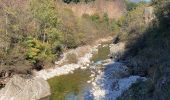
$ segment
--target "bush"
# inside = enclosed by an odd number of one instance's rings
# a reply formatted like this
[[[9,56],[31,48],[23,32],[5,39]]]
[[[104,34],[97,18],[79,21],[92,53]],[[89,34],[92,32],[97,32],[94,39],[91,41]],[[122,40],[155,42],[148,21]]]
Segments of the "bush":
[[[130,11],[134,9],[138,6],[138,4],[130,1],[129,0],[125,0],[126,6],[127,6],[127,10]]]
[[[100,16],[97,14],[92,15],[90,16],[92,21],[96,22],[97,24],[100,20]]]
[[[106,25],[109,25],[109,18],[107,13],[104,13],[103,18],[104,23],[106,23]]]
[[[50,45],[46,43],[42,43],[41,41],[37,40],[34,38],[30,38],[26,41],[26,45],[28,46],[27,50],[28,48],[26,55],[26,59],[30,61],[30,62],[34,64],[38,62],[39,61],[45,62],[44,61],[48,62],[52,62],[55,58],[55,54],[52,53],[51,47]]]
[[[115,31],[113,32],[118,33],[120,29],[120,28],[117,21],[113,20],[112,19],[111,26],[112,31]]]
[[[78,58],[76,54],[74,53],[68,53],[66,56],[68,62],[66,62],[70,64],[73,63],[77,63],[78,62]]]

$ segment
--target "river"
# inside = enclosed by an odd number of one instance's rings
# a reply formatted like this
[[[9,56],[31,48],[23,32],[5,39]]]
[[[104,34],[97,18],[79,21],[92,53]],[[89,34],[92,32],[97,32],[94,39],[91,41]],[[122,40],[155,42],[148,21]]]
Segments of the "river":
[[[59,73],[54,71],[52,72],[44,72],[48,74],[43,75],[45,76],[50,76],[48,77],[44,77],[44,79],[47,79],[50,85],[52,94],[50,97],[50,100],[114,100],[118,97],[134,83],[139,79],[143,79],[144,80],[145,78],[137,76],[133,76],[129,74],[128,69],[124,64],[119,62],[115,62],[114,60],[109,59],[110,49],[111,46],[110,43],[102,43],[104,44],[100,44],[94,48],[93,48],[91,53],[87,53],[87,58],[89,59],[88,63],[84,64],[82,65],[84,66],[78,66],[76,63],[69,66],[74,68],[65,73],[60,74],[56,75],[56,73]],[[60,68],[56,69],[61,71],[65,70],[64,69]],[[65,69],[66,69],[68,69],[68,65],[67,65]],[[43,74],[42,72],[40,76]]]

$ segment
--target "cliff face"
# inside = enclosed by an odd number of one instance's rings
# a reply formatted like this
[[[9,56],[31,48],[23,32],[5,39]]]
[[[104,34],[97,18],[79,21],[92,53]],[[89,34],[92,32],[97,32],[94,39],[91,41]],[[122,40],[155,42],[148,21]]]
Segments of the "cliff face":
[[[125,4],[123,0],[95,0],[94,2],[84,3],[76,3],[78,4],[73,3],[67,4],[60,1],[60,2],[57,1],[59,7],[61,7],[61,5],[68,9],[71,9],[74,13],[75,15],[79,17],[83,15],[84,14],[92,15],[95,14],[99,14],[99,16],[103,16],[106,12],[107,13],[109,18],[118,18],[124,14],[125,11],[126,13],[126,8]]]

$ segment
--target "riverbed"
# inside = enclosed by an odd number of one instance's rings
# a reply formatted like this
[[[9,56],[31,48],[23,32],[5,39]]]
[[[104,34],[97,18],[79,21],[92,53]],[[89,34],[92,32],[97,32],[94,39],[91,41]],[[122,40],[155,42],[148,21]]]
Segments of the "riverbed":
[[[37,77],[41,77],[48,81],[51,88],[51,93],[50,100],[115,100],[134,83],[139,79],[145,80],[147,79],[143,77],[130,75],[128,68],[126,65],[120,62],[117,62],[110,58],[111,47],[113,47],[112,50],[116,51],[116,47],[118,52],[122,50],[118,47],[124,47],[120,45],[122,44],[116,44],[104,43],[96,46],[90,49],[89,48],[90,52],[85,53],[85,55],[79,58],[77,63],[73,64],[66,64],[61,67],[57,67],[52,69],[46,70],[42,70],[42,71],[38,73]]]
[[[98,46],[96,51],[93,52],[93,56],[92,56],[90,65],[86,69],[82,69],[80,68],[74,71],[73,73],[65,75],[57,76],[48,80],[49,83],[51,87],[52,96],[51,94],[51,100],[79,100],[84,98],[85,92],[85,91],[90,90],[87,88],[91,88],[91,83],[89,81],[91,80],[92,76],[92,70],[90,66],[91,66],[98,63],[102,60],[108,59],[109,57],[110,50],[109,48],[109,44],[108,44],[105,43]]]

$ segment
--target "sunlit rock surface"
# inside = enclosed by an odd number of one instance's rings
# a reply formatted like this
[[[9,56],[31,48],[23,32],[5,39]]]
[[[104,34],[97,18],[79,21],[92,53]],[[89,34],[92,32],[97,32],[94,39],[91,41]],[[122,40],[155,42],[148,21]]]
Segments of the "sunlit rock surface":
[[[117,97],[121,96],[121,94],[125,91],[134,83],[139,79],[145,80],[147,79],[139,76],[131,76],[128,71],[128,67],[121,63],[117,62],[113,62],[113,63],[106,65],[106,67],[100,74],[96,76],[95,80],[93,80],[92,84],[91,95],[86,97],[90,98],[94,98],[88,100],[116,100],[117,98]]]
[[[44,79],[40,78],[27,77],[27,78],[20,77],[19,75],[14,75],[6,85],[5,87],[0,90],[0,100],[38,100],[45,97],[50,95],[51,94],[50,92],[50,88],[48,84]]]

